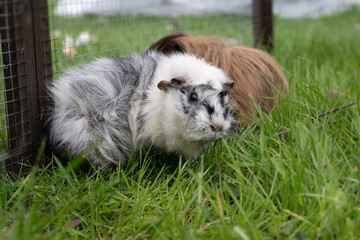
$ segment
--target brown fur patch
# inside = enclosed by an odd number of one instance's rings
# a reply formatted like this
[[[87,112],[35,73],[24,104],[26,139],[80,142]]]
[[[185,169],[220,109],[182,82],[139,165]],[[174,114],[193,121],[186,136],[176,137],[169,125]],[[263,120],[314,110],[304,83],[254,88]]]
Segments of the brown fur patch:
[[[250,118],[255,112],[254,104],[259,105],[263,111],[268,113],[271,110],[278,104],[280,93],[281,91],[285,97],[289,94],[289,90],[288,83],[282,71],[275,61],[269,54],[257,49],[240,46],[228,46],[225,39],[218,37],[195,37],[188,33],[175,33],[162,38],[152,45],[148,50],[157,50],[168,55],[174,52],[183,52],[192,54],[218,67],[223,69],[234,82],[234,86],[231,90],[231,99],[232,103],[239,113],[239,120],[244,123],[248,123],[247,118]]]

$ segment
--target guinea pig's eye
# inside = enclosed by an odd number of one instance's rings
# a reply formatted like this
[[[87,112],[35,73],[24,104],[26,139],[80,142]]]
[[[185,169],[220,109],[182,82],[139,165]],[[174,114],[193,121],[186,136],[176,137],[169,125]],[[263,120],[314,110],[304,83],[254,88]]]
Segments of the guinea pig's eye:
[[[192,103],[194,103],[198,101],[198,96],[197,92],[190,92],[188,96],[188,101]]]

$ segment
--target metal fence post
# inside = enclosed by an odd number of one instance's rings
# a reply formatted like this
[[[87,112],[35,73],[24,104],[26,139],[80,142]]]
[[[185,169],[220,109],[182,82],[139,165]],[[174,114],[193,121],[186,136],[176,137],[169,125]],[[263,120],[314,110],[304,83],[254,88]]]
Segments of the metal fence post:
[[[259,48],[257,47],[264,48],[269,52],[272,51],[274,46],[273,23],[272,4],[272,0],[253,0],[252,8],[253,10],[253,25],[254,43],[254,47]]]

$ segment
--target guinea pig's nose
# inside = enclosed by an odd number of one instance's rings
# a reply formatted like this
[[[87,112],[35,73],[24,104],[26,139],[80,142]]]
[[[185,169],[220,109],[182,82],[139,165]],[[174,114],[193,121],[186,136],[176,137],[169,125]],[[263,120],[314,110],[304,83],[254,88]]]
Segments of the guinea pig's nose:
[[[216,132],[220,132],[223,128],[224,127],[218,124],[210,124],[210,127],[211,131]]]

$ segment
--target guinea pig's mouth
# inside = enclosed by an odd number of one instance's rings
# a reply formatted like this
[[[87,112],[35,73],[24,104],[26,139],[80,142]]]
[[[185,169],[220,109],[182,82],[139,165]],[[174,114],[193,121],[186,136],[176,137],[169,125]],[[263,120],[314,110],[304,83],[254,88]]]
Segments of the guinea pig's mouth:
[[[225,137],[225,135],[221,132],[211,132],[208,137],[207,137],[203,140],[208,143],[217,141],[218,140]]]
[[[227,138],[233,135],[232,127],[229,128],[228,126],[225,127],[221,125],[215,126],[217,125],[211,125],[208,124],[204,125],[200,128],[196,129],[192,128],[192,130],[187,129],[187,130],[181,133],[183,139],[185,139],[188,141],[195,143],[205,143],[203,144],[214,142],[218,140],[223,138]]]
[[[206,144],[217,141],[218,139],[222,138],[222,136],[217,134],[211,134],[211,135],[199,137],[194,137],[189,139],[189,135],[186,139],[187,139],[194,143],[199,144]]]

